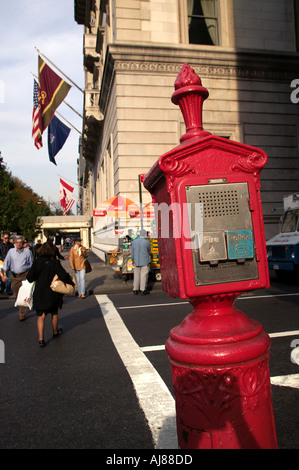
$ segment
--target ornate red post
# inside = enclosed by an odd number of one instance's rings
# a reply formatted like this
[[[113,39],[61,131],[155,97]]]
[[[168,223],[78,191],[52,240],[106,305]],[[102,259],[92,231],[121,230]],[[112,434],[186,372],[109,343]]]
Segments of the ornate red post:
[[[191,302],[195,308],[182,324],[171,331],[166,347],[171,362],[176,400],[178,438],[180,449],[255,449],[259,448],[270,449],[277,448],[276,440],[268,362],[270,341],[260,324],[251,320],[232,306],[237,295],[227,294],[200,298]]]
[[[240,293],[269,286],[269,282],[262,213],[261,208],[259,174],[267,160],[266,154],[260,149],[213,136],[202,129],[202,105],[209,93],[201,84],[201,80],[188,65],[184,64],[176,82],[172,101],[180,106],[185,121],[187,133],[181,138],[181,145],[161,157],[146,175],[144,185],[151,193],[155,204],[179,205],[180,210],[174,209],[170,212],[168,236],[163,235],[163,211],[158,215],[159,247],[163,289],[174,297],[186,298],[195,309],[181,324],[171,330],[166,346],[172,369],[174,389],[176,400],[178,442],[182,449],[277,448],[268,363],[270,341],[261,324],[252,320],[232,305]],[[202,223],[198,229],[195,220],[200,210]]]

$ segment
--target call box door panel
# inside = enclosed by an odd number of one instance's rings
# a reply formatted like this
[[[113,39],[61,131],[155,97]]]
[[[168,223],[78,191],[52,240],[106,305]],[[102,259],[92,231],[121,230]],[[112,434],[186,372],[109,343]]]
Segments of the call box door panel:
[[[189,215],[189,226],[192,240],[192,257],[195,282],[197,286],[258,279],[258,270],[255,252],[254,234],[249,202],[249,194],[247,181],[239,183],[229,183],[186,186],[186,200],[190,208]],[[200,223],[194,219],[200,217]]]

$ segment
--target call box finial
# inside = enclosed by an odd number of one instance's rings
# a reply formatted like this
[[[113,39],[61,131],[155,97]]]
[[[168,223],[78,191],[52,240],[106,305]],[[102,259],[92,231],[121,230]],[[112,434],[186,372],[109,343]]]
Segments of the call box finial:
[[[209,94],[207,89],[202,86],[200,77],[196,73],[186,62],[182,67],[180,72],[178,75],[174,85],[175,89],[171,99],[174,104],[179,105],[181,111],[185,122],[187,132],[181,137],[180,142],[182,143],[187,140],[205,137],[212,134],[203,130],[202,123],[202,111],[203,101],[208,98]]]

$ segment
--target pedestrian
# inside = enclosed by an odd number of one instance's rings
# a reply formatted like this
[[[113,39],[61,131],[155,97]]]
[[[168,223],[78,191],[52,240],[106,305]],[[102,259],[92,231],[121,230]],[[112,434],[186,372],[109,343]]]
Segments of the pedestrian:
[[[34,259],[38,256],[38,252],[42,245],[41,239],[38,239],[38,240],[34,247]]]
[[[33,252],[33,250],[27,238],[25,238],[24,241],[23,247],[31,250],[32,254]]]
[[[134,239],[131,246],[131,258],[135,265],[134,270],[133,292],[135,296],[140,292],[144,295],[148,293],[147,289],[147,285],[149,270],[149,265],[151,260],[150,255],[151,245],[149,241],[146,237],[147,235],[145,230],[141,228],[139,238]]]
[[[4,275],[2,279],[5,283],[8,279],[7,272],[11,269],[12,277],[12,288],[15,295],[17,297],[19,289],[22,285],[22,281],[26,279],[29,270],[33,262],[33,256],[31,250],[24,248],[24,239],[21,235],[17,235],[15,241],[15,247],[10,249],[7,254],[4,261],[3,266],[3,271]],[[24,321],[27,313],[27,307],[18,307],[19,316],[19,320]]]
[[[53,245],[55,251],[55,255],[57,258],[58,259],[64,260],[68,260],[68,257],[66,256],[61,255],[61,254],[58,248],[54,243],[54,241],[53,237],[48,237],[47,242],[51,244],[52,245]]]
[[[58,250],[61,251],[63,250],[63,239],[59,232],[56,232],[56,234],[54,238],[54,243]]]
[[[0,242],[0,264],[2,269],[4,261],[8,251],[12,248],[14,248],[14,244],[9,241],[10,237],[10,236],[9,232],[4,232],[3,235],[2,239]],[[12,295],[13,293],[11,286],[12,279],[11,278],[11,272],[9,269],[7,272],[7,276],[8,278],[6,282],[2,282],[2,277],[3,273],[1,268],[1,278],[0,293],[4,293],[5,289],[7,295]]]
[[[36,283],[33,295],[33,308],[36,312],[37,318],[37,325],[40,348],[45,346],[44,336],[45,320],[47,314],[52,314],[53,339],[59,337],[62,333],[62,328],[58,328],[58,309],[61,309],[63,304],[63,294],[52,291],[50,287],[52,280],[56,274],[62,282],[75,286],[70,276],[65,270],[58,259],[57,260],[53,244],[45,242],[39,250],[37,258],[34,261],[27,275],[27,280],[30,282],[36,282]]]
[[[71,248],[69,257],[71,269],[73,269],[75,273],[76,280],[78,288],[78,298],[85,298],[85,275],[86,271],[85,266],[85,260],[88,256],[87,249],[81,244],[82,238],[77,238],[73,247]]]

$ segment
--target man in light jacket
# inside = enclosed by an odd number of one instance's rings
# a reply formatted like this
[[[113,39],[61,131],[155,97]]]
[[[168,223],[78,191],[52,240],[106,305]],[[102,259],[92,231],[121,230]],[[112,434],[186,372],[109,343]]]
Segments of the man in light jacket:
[[[12,288],[16,297],[18,296],[18,292],[22,284],[22,281],[26,279],[29,270],[33,262],[33,256],[31,250],[24,248],[24,237],[17,235],[16,238],[16,246],[8,251],[3,264],[3,275],[2,279],[4,283],[8,280],[7,273],[8,270],[11,270],[12,274]],[[19,321],[24,321],[27,313],[27,307],[18,307],[19,315]]]
[[[133,291],[136,296],[140,291],[143,295],[147,294],[147,283],[149,271],[149,264],[151,260],[150,255],[151,245],[149,241],[146,237],[146,231],[143,229],[141,229],[139,238],[135,239],[132,243],[131,248],[131,257],[133,261],[135,266],[134,271],[134,278]]]

